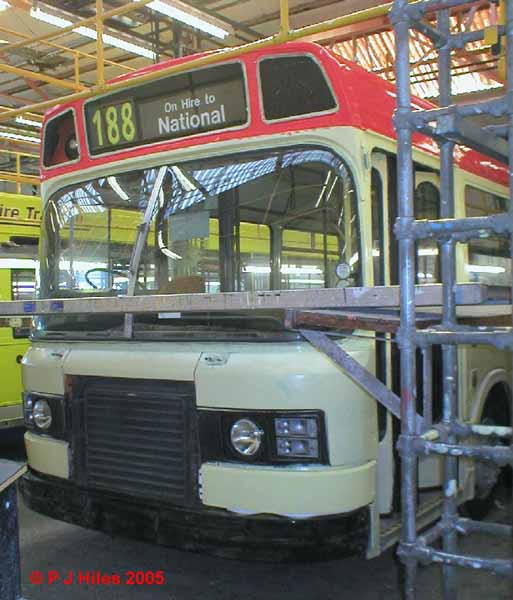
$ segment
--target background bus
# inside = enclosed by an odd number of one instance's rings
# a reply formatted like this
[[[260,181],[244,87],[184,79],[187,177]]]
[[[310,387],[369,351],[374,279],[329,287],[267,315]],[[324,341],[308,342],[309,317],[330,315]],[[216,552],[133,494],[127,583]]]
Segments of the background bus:
[[[0,300],[23,300],[35,298],[37,262],[37,252],[41,214],[41,202],[39,197],[26,196],[17,194],[0,193]],[[23,426],[21,367],[21,360],[29,345],[28,338],[31,319],[14,318],[9,320],[2,319],[0,329],[0,370],[1,374],[0,399],[0,429]]]
[[[395,449],[397,423],[328,359],[287,325],[284,313],[189,313],[185,311],[132,316],[52,314],[38,319],[32,346],[24,360],[26,443],[29,466],[22,488],[27,504],[46,514],[89,526],[128,533],[161,542],[216,551],[245,545],[242,556],[377,554],[399,538]],[[314,44],[292,43],[246,54],[240,58],[54,109],[46,118],[43,133],[42,194],[44,201],[41,254],[41,294],[44,298],[245,291],[397,284],[397,249],[392,230],[396,213],[396,146],[392,122],[396,94],[392,85]],[[474,347],[461,350],[461,415],[471,421],[491,420],[506,425],[510,355]],[[458,152],[455,179],[458,215],[492,213],[506,196],[507,168],[470,151]],[[398,356],[391,339],[379,344],[363,332],[339,332],[338,344],[392,388],[397,390]],[[420,135],[415,137],[417,217],[438,216],[438,148]],[[511,263],[495,257],[502,249],[489,240],[479,246],[458,247],[458,280],[500,282]],[[496,479],[461,461],[459,501],[488,502]],[[421,460],[420,483],[422,494],[420,527],[437,517],[438,502],[427,495],[442,483],[438,459]],[[438,282],[439,249],[428,240],[418,244],[418,283]],[[149,68],[157,73],[166,63]]]

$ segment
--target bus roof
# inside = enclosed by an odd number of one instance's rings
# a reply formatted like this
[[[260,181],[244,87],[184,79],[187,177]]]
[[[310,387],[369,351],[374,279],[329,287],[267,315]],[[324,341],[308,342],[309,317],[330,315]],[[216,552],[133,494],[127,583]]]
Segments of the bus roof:
[[[72,107],[76,113],[79,145],[82,150],[81,158],[73,163],[46,168],[41,164],[42,179],[47,180],[62,174],[106,164],[113,161],[147,154],[150,148],[152,153],[222,141],[344,125],[374,132],[392,139],[396,138],[392,120],[396,101],[395,86],[391,83],[317,44],[310,42],[291,42],[253,51],[236,58],[227,58],[231,62],[238,61],[244,63],[248,76],[250,118],[246,127],[198,134],[190,137],[156,142],[152,144],[118,151],[107,156],[89,156],[84,150],[86,146],[83,110],[84,100],[58,105],[45,114],[45,122]],[[259,103],[257,64],[261,58],[286,54],[308,54],[314,56],[324,68],[338,100],[338,109],[332,113],[298,117],[272,123],[264,121]],[[499,184],[508,185],[508,170],[506,166],[466,147],[456,145],[455,160],[460,168]],[[133,79],[145,74],[161,70],[173,65],[183,64],[212,53],[223,54],[223,50],[191,55],[158,63],[112,79],[109,83]],[[433,155],[439,155],[438,146],[432,139],[416,133],[413,138],[414,147]],[[414,108],[427,109],[436,106],[426,101],[414,98]]]

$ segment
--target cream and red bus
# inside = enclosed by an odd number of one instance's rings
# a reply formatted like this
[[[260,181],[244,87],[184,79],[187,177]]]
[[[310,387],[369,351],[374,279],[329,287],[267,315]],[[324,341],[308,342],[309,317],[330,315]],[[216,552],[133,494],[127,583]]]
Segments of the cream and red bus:
[[[28,471],[21,488],[29,507],[53,517],[111,532],[121,532],[162,543],[252,558],[326,556],[365,553],[371,558],[397,540],[397,422],[339,368],[289,327],[281,311],[186,312],[135,314],[132,319],[110,314],[39,316],[23,366]],[[289,43],[137,84],[135,78],[126,89],[56,107],[45,117],[41,171],[44,212],[41,239],[41,298],[74,298],[153,294],[183,294],[386,285],[398,283],[396,243],[391,230],[396,216],[396,144],[392,121],[396,93],[392,85],[312,43]],[[508,424],[509,356],[470,346],[460,351],[461,413],[467,420]],[[457,148],[456,184],[457,216],[501,212],[506,201],[507,168],[465,148]],[[508,286],[512,272],[506,249],[492,237],[458,247],[458,280]],[[357,330],[339,332],[338,344],[395,390],[399,365],[395,343]],[[417,217],[439,215],[438,148],[419,134],[415,139]],[[483,512],[499,474],[461,463],[459,498]],[[432,458],[420,461],[420,525],[435,518],[439,507],[440,464]],[[438,247],[426,240],[418,245],[418,284],[437,283],[439,274]],[[433,386],[439,404],[440,394],[435,351]],[[174,61],[145,68],[140,74],[160,71]],[[195,57],[175,59],[184,64]]]

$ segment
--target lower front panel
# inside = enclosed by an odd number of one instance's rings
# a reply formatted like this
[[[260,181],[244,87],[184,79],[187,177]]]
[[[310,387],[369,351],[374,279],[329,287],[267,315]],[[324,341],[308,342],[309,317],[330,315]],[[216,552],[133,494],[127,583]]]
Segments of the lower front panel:
[[[174,507],[160,502],[144,501],[98,490],[84,490],[71,482],[41,475],[31,470],[21,481],[21,491],[26,504],[34,510],[60,520],[106,532],[112,535],[124,535],[196,552],[205,552],[219,556],[246,560],[277,561],[323,560],[365,554],[369,531],[369,509],[366,507],[348,514],[307,519],[291,519],[269,515],[253,516],[240,516],[221,510],[207,508],[191,509]]]

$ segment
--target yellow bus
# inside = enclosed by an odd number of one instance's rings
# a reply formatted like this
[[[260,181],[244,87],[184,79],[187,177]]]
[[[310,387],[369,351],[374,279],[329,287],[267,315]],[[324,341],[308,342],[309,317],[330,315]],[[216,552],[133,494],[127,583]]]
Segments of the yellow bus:
[[[45,514],[90,527],[129,534],[162,543],[252,558],[293,558],[361,553],[374,557],[399,539],[397,422],[339,368],[288,325],[284,311],[188,312],[129,314],[53,314],[38,318],[23,368],[28,472],[21,485],[27,505]],[[133,78],[126,90],[58,106],[46,116],[43,130],[41,268],[40,298],[61,298],[280,290],[389,285],[397,284],[397,246],[392,231],[396,213],[396,144],[392,121],[396,93],[392,85],[312,43],[291,43],[248,53],[242,57],[139,84]],[[461,415],[472,422],[508,423],[510,355],[469,346],[460,351]],[[458,149],[455,176],[457,216],[487,214],[504,210],[508,169],[467,149]],[[512,264],[500,242],[490,237],[458,247],[458,280],[509,285]],[[347,352],[397,392],[400,364],[393,338],[376,340],[368,331],[339,331],[335,339]],[[435,217],[439,214],[438,149],[429,139],[415,136],[417,217]],[[461,462],[457,499],[484,513],[499,473]],[[440,514],[440,461],[429,457],[420,461],[419,527],[426,525]],[[438,282],[438,246],[427,240],[418,244],[418,284]],[[436,355],[433,375],[434,397],[440,400]],[[170,62],[151,67],[156,73]]]
[[[35,288],[37,264],[37,252],[41,214],[41,202],[39,197],[7,193],[0,193],[0,300],[29,300],[35,298]],[[1,372],[0,415],[0,429],[24,427],[22,404],[21,360],[29,345],[28,339],[30,323],[28,319],[17,318],[1,323],[0,330],[0,366]]]

